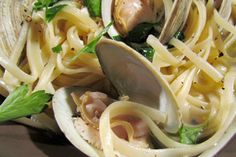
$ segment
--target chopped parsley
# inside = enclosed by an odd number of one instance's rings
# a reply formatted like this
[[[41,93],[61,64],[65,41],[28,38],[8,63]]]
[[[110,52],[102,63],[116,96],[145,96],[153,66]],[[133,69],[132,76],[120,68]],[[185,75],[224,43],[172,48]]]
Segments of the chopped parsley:
[[[84,0],[85,5],[88,9],[90,16],[95,17],[101,17],[101,0]]]
[[[60,10],[66,6],[66,4],[55,5],[56,3],[60,1],[61,0],[37,0],[34,4],[33,9],[37,11],[41,10],[45,8],[46,9],[45,12],[45,17],[47,22],[50,22],[56,15]]]
[[[46,9],[46,14],[45,14],[47,22],[50,22],[56,15],[56,14],[66,6],[66,4],[61,4],[63,5],[57,5]]]
[[[62,50],[62,46],[60,44],[52,48],[52,51],[55,53],[60,53]]]
[[[146,43],[139,43],[141,44],[137,43],[127,43],[128,45],[137,51],[141,54],[151,62],[153,61],[153,58],[155,51],[151,46]]]
[[[198,127],[191,127],[183,125],[180,129],[179,132],[180,142],[184,144],[196,144],[200,135],[201,135],[202,130],[203,132],[203,128],[202,126]]]

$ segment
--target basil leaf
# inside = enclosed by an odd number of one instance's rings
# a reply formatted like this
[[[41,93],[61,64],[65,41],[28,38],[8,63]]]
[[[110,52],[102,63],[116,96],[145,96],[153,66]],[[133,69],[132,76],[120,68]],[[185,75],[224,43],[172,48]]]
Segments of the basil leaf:
[[[154,26],[158,24],[156,23],[145,23],[147,22],[139,24],[134,28],[134,29],[129,32],[127,37],[126,38],[127,41],[132,42],[140,43],[141,42],[145,42],[148,36],[148,35],[152,34],[152,33],[154,30]]]
[[[101,17],[101,0],[84,0],[84,2],[86,6],[88,9],[90,16],[95,17]]]
[[[47,22],[49,22],[55,17],[58,12],[66,6],[66,4],[61,4],[63,5],[58,5],[51,7],[47,9],[46,10],[46,18]]]
[[[139,44],[135,43],[127,42],[127,44],[137,51],[145,57],[151,62],[152,62],[155,50],[149,45],[146,43]]]
[[[52,48],[52,51],[55,53],[60,53],[62,50],[62,46],[60,44],[58,45],[57,46]]]
[[[103,35],[105,35],[108,31],[110,27],[111,27],[113,23],[111,22],[95,37],[89,44],[88,44],[79,51],[78,51],[74,57],[73,56],[72,60],[76,60],[79,56],[79,55],[83,53],[87,53],[96,54],[96,49],[95,51],[97,43],[99,42]]]
[[[44,92],[45,91],[39,91],[35,92],[30,95],[28,94],[29,92],[28,86],[27,85],[23,85],[19,87],[8,96],[5,100],[0,107],[0,122],[2,122],[18,118],[23,117],[30,115],[39,113],[46,107],[46,103],[50,101],[52,97],[52,95]]]
[[[184,126],[184,125],[180,128],[179,132],[180,142],[184,144],[196,144],[198,139],[201,134],[202,130],[203,132],[203,127],[192,127]]]

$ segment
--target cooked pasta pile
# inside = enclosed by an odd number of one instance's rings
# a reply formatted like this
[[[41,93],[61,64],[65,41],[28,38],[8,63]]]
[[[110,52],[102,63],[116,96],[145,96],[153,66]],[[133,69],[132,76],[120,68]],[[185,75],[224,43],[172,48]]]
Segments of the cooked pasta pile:
[[[94,54],[81,54],[78,60],[72,61],[71,58],[88,43],[102,30],[102,26],[101,22],[95,22],[89,15],[86,9],[79,9],[80,4],[73,2],[60,2],[68,5],[49,23],[46,22],[44,11],[33,12],[32,17],[29,17],[30,23],[25,22],[23,26],[22,25],[24,31],[28,31],[28,36],[21,40],[26,40],[27,44],[25,51],[24,49],[24,42],[18,42],[22,44],[15,48],[14,52],[9,57],[2,53],[1,60],[1,64],[4,68],[2,72],[1,84],[2,90],[0,91],[2,95],[6,95],[6,92],[10,92],[18,86],[23,83],[29,84],[32,90],[35,91],[43,89],[50,93],[54,93],[57,88],[64,86],[78,85],[82,86],[90,84],[104,77],[103,76],[97,59]],[[53,52],[53,48],[58,45],[62,46],[62,52],[57,54]]]

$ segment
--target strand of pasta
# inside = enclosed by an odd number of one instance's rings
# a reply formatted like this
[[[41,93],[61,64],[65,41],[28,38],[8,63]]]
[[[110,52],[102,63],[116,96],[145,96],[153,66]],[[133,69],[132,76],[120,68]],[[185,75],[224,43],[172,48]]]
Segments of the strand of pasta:
[[[57,66],[61,73],[69,75],[80,73],[95,73],[100,74],[102,73],[98,73],[100,72],[95,69],[90,67],[85,66],[87,67],[79,67],[75,69],[65,67],[62,62],[62,59],[60,55],[58,55],[57,58]]]
[[[195,0],[193,1],[197,7],[198,11],[198,23],[196,31],[195,29],[193,30],[195,30],[193,34],[189,40],[185,42],[189,47],[193,47],[198,40],[203,30],[206,23],[206,17],[207,19],[206,12],[206,8],[204,3],[202,2],[204,1]],[[190,17],[188,18],[193,18],[191,17]],[[196,28],[196,25],[195,26]]]
[[[175,66],[181,62],[175,58],[167,49],[166,47],[162,45],[158,39],[152,35],[149,35],[146,42],[154,48],[156,53],[157,53],[163,58],[161,59],[165,59],[166,62],[174,66]]]
[[[177,93],[183,85],[183,83],[185,79],[189,74],[190,73],[190,69],[188,69],[182,73],[172,82],[170,86],[174,93]]]
[[[231,14],[232,6],[231,7],[232,1],[233,0],[222,0],[220,9],[219,10],[220,15],[225,19],[228,20]]]
[[[15,77],[19,80],[23,82],[30,83],[34,82],[37,78],[34,76],[32,76],[28,74],[23,71],[15,64],[11,63],[11,62],[6,56],[2,56],[1,54],[0,59],[0,65],[6,69],[8,71]]]
[[[18,62],[24,48],[27,38],[27,34],[29,27],[29,23],[25,22],[22,27],[21,31],[15,46],[14,47],[13,51],[10,55],[10,59],[13,64],[17,64],[17,62]],[[15,78],[14,77],[12,74],[7,71],[5,71],[3,77],[3,81],[9,85],[17,86],[19,83],[19,81]]]
[[[56,20],[61,19],[69,20],[71,22],[78,28],[81,28],[78,31],[78,32],[80,35],[91,32],[92,31],[97,28],[97,24],[91,19],[87,13],[83,12],[80,10],[74,7],[64,7],[57,15]]]
[[[213,34],[213,40],[214,38],[213,42],[215,47],[219,50],[224,53],[225,51],[225,44],[224,46],[223,41],[220,31],[217,26],[216,21],[215,22],[212,18],[211,28],[212,26]]]
[[[211,149],[207,150],[200,155],[199,157],[207,157],[216,155],[228,142],[231,138],[232,139],[236,132],[236,119],[234,119],[230,126],[226,131],[225,133],[222,137],[218,142],[218,143],[214,145]]]
[[[4,89],[2,89],[0,90],[1,92],[0,91],[1,95],[6,96],[10,93],[7,92],[11,92],[15,89],[13,87],[8,85],[1,77],[0,80],[0,87]]]
[[[186,103],[187,98],[189,95],[191,87],[192,89],[192,85],[194,78],[194,77],[198,77],[196,76],[198,69],[199,68],[193,68],[192,70],[184,82],[183,85],[182,89],[177,93],[177,98],[179,102],[183,102],[178,104],[185,104],[185,106],[184,105],[182,106],[181,107],[183,115],[183,120],[185,116],[189,123],[191,122],[191,118],[188,116],[192,115],[192,119],[199,117],[203,118],[203,115],[201,114],[205,114],[209,112],[207,111],[202,109],[203,106],[202,105],[198,108],[190,103]],[[203,57],[204,60],[208,60],[207,59],[210,53],[211,46],[212,45],[208,44]],[[195,111],[194,113],[190,113],[190,110],[194,110]],[[198,115],[197,117],[195,116],[194,118],[193,114],[197,114]],[[202,122],[204,121],[198,121],[198,123]],[[185,107],[187,106],[188,104],[188,107]],[[206,47],[205,45],[204,47]],[[189,108],[189,112],[188,110]]]
[[[27,43],[27,48],[26,53],[28,61],[28,62],[31,72],[32,75],[37,78],[41,73],[43,69],[44,65],[41,55],[42,51],[41,51],[39,43],[40,39],[40,35],[38,31],[35,30],[37,26],[35,23],[31,23],[31,27],[29,29]]]
[[[45,65],[44,69],[39,77],[39,79],[35,88],[34,89],[35,91],[40,90],[45,90],[45,91],[50,93],[54,93],[55,90],[51,91],[49,91],[47,86],[51,79],[51,77],[55,67],[56,57],[56,56],[52,54],[52,55],[49,60],[49,62]]]
[[[70,28],[69,29],[67,33],[67,40],[71,48],[73,48],[77,51],[78,51],[83,48],[84,44],[84,42],[79,38],[77,30],[78,29],[80,28],[77,28],[74,26]]]
[[[198,99],[200,98],[194,97],[189,94],[186,99],[190,104],[195,106],[199,108],[204,107],[205,109],[208,104],[208,102]]]
[[[223,28],[229,32],[230,32],[235,35],[236,35],[236,28],[223,18],[217,11],[218,10],[214,10],[214,19],[217,24],[222,28]]]
[[[186,119],[190,119],[189,116],[189,112],[188,109],[190,108],[186,106],[190,106],[186,104],[186,99],[190,91],[193,79],[197,71],[197,70],[198,69],[194,68],[192,69],[191,69],[188,75],[185,79],[183,83],[182,87],[178,93],[176,93],[176,97],[179,105],[180,111],[185,122],[184,117],[189,117]]]
[[[166,145],[170,148],[164,149],[148,149],[138,148],[123,140],[116,137],[110,128],[110,120],[112,117],[127,111],[127,110],[120,106],[123,103],[116,102],[109,106],[102,115],[100,122],[100,135],[102,142],[103,147],[105,156],[109,156],[110,157],[114,156],[114,150],[118,151],[122,154],[128,156],[135,156],[140,157],[144,156],[150,157],[161,156],[165,157],[175,156],[192,155],[196,155],[211,147],[213,144],[219,140],[234,118],[236,109],[234,105],[232,105],[230,110],[231,114],[227,119],[228,121],[224,125],[224,127],[220,128],[212,137],[203,143],[192,146],[180,144],[174,141],[172,142],[170,138],[158,131],[159,130],[155,123],[154,124],[150,118],[148,118],[148,114],[143,113],[141,110],[134,110],[131,112],[135,112],[136,115],[146,122],[154,135],[158,138],[157,139],[166,144],[167,141],[171,141],[171,145],[175,143],[178,148],[171,148],[173,146]],[[127,104],[129,102],[122,102]],[[160,140],[163,139],[165,140]]]
[[[229,104],[236,104],[235,102],[236,100],[236,96],[234,94],[234,83],[236,80],[236,72],[234,71],[230,71],[226,73],[224,80],[224,88],[223,92],[221,96],[221,109],[219,113],[219,114],[223,114],[219,117],[221,117],[221,122],[220,127],[225,123],[225,119],[227,119],[229,112],[228,107],[229,109]]]
[[[141,110],[145,112],[146,111],[152,117],[156,119],[156,122],[164,122],[165,120],[165,115],[164,115],[160,112],[157,110],[153,109],[149,107],[143,106],[139,104],[135,103],[127,102],[115,102],[113,106],[112,103],[102,114],[100,119],[99,126],[99,131],[103,150],[105,157],[115,157],[114,148],[111,140],[112,136],[111,132],[110,120],[111,118],[119,115],[120,113],[118,110],[120,109],[127,112],[128,111],[127,108],[135,108],[135,110]],[[113,112],[112,117],[110,117],[110,112]]]
[[[224,40],[224,44],[226,49],[230,47],[236,40],[236,35],[235,35],[231,33],[232,34],[228,35],[228,37]]]
[[[164,67],[168,67],[171,65],[168,63],[163,59],[162,60],[162,56],[157,53],[155,53],[153,57],[153,59],[152,64],[158,69],[156,70],[160,70],[160,68]]]
[[[176,47],[178,49],[187,57],[200,69],[202,70],[214,80],[214,81],[218,82],[223,79],[223,75],[217,71],[214,67],[207,62],[202,59],[202,58],[198,56],[188,47],[182,42],[177,39],[173,39],[175,38],[171,39],[170,43]]]

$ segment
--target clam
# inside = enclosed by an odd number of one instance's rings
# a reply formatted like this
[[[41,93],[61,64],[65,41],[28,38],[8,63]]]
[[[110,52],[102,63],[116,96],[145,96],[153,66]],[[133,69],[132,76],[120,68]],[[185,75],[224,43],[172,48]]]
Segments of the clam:
[[[111,27],[108,33],[111,37],[119,35],[124,36],[126,36],[130,30],[131,31],[137,24],[144,22],[148,22],[153,23],[158,21],[158,13],[161,14],[162,10],[163,3],[162,0],[154,1],[156,0],[147,0],[143,1],[139,0],[102,0],[102,18],[104,25],[108,25],[114,19],[115,26]]]
[[[119,35],[124,37],[136,26],[141,23],[147,22],[148,23],[164,23],[160,36],[160,41],[163,43],[167,43],[170,39],[170,38],[174,36],[176,32],[182,29],[187,19],[188,15],[192,2],[192,0],[175,0],[173,6],[162,6],[164,5],[168,5],[168,3],[164,4],[162,0],[143,0],[145,1],[137,0],[102,0],[102,18],[104,25],[108,25],[112,21],[114,21],[114,26],[110,29],[108,33],[112,37]],[[159,21],[165,19],[161,17],[165,11],[163,8],[171,8],[170,12],[164,14],[168,15],[165,22]]]
[[[184,26],[187,20],[188,14],[189,13],[192,2],[192,0],[175,0],[169,17],[168,17],[162,30],[159,38],[160,42],[164,44],[168,42],[171,38],[172,37],[176,34],[176,32],[181,30]]]
[[[124,43],[104,38],[98,44],[96,48],[97,55],[103,70],[108,79],[109,79],[120,97],[122,97],[122,101],[126,101],[126,100],[142,104],[150,108],[162,111],[167,114],[167,118],[163,124],[163,128],[170,133],[175,133],[180,129],[181,122],[178,110],[178,106],[175,97],[168,84],[162,77],[160,73],[156,71],[152,64],[144,57],[128,46]],[[102,113],[109,104],[115,101],[119,97],[110,96],[110,91],[106,89],[106,95],[98,91],[100,89],[76,87],[71,87],[67,88],[62,88],[56,91],[52,101],[55,118],[61,130],[73,145],[89,156],[101,156],[101,144],[99,139],[98,124],[99,118]],[[139,146],[146,147],[145,139],[138,143]],[[97,112],[92,112],[93,116],[91,116],[90,111],[94,111],[94,107]],[[143,128],[145,131],[145,124],[138,128]],[[78,118],[73,116],[78,113]],[[93,104],[99,104],[97,108]],[[139,134],[138,136],[143,136]]]
[[[0,28],[0,37],[1,35],[0,42],[0,52],[9,57],[10,57],[12,52],[13,54],[16,50],[21,52],[23,50],[25,41],[26,41],[26,37],[28,28],[27,21],[29,21],[31,12],[30,6],[32,5],[33,0],[0,0],[0,9],[1,7],[0,15],[0,19],[1,23]]]

